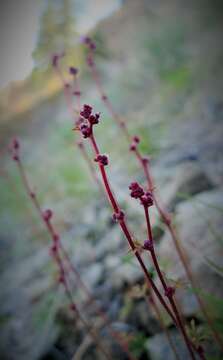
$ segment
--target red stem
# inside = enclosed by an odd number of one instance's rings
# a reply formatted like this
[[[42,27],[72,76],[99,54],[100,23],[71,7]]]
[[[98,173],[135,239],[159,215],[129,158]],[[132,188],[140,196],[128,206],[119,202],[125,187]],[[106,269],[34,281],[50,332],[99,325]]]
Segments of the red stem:
[[[154,247],[154,244],[152,232],[150,220],[148,207],[144,205],[144,210],[146,221],[147,227],[148,237],[151,243],[151,251],[150,251],[153,263],[159,278],[161,282],[165,292],[168,293],[168,287],[161,270],[158,262]],[[191,356],[191,358],[195,360],[195,357],[193,352],[191,343],[187,335],[182,321],[179,312],[175,303],[174,298],[171,294],[170,296],[167,295],[168,298],[171,306],[175,315],[182,335],[188,348],[188,350]]]
[[[174,344],[172,340],[168,330],[165,325],[163,321],[159,307],[157,306],[155,301],[153,300],[152,293],[147,300],[148,300],[148,305],[152,305],[154,309],[155,313],[161,327],[161,328],[167,339],[167,341],[168,341],[173,353],[176,360],[180,360],[179,356],[178,355]]]

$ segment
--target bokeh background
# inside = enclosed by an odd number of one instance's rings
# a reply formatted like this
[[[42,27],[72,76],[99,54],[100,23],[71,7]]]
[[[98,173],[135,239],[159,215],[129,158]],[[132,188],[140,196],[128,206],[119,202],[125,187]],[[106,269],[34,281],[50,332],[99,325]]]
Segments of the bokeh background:
[[[104,88],[115,108],[127,121],[132,134],[139,134],[141,138],[140,148],[144,154],[150,156],[157,191],[165,207],[172,212],[181,240],[188,252],[191,265],[200,285],[199,290],[215,320],[218,331],[223,332],[222,318],[223,310],[222,216],[223,152],[223,59],[222,38],[223,10],[222,1],[144,0],[53,0],[43,1],[25,0],[15,1],[1,1],[0,10],[0,202],[0,264],[1,274],[0,297],[0,356],[1,360],[72,359],[84,339],[83,329],[73,326],[63,291],[57,284],[57,270],[49,255],[50,240],[24,190],[15,164],[8,155],[8,145],[12,137],[17,136],[21,142],[21,154],[29,179],[40,198],[41,206],[54,210],[54,223],[61,235],[65,246],[87,285],[109,315],[113,325],[132,341],[132,350],[139,359],[171,359],[172,355],[164,336],[151,311],[136,290],[136,286],[143,283],[142,275],[117,226],[112,223],[110,210],[91,178],[88,168],[74,144],[73,122],[67,109],[61,82],[51,65],[51,55],[65,50],[66,54],[61,63],[65,75],[69,66],[78,66],[83,103],[92,104],[102,115],[101,125],[97,128],[97,136],[102,149],[110,156],[109,176],[123,208],[128,210],[130,224],[138,240],[145,239],[145,227],[140,207],[129,197],[128,185],[134,180],[144,180],[120,133],[100,99],[96,86],[85,63],[86,50],[80,40],[81,36],[90,34],[97,44],[96,60]],[[191,289],[185,280],[184,273],[163,225],[154,210],[152,217],[155,237],[162,267],[171,281],[179,282],[178,300],[189,324],[194,320],[206,342],[210,359],[222,359],[211,340]],[[82,357],[88,359],[101,359],[91,343]],[[172,326],[168,323],[183,359],[185,350]],[[120,357],[120,351],[110,338],[109,345],[115,359]],[[84,315],[96,321],[94,311],[90,306],[83,308]],[[75,286],[74,295],[81,305],[84,301],[83,294]],[[106,327],[101,334],[106,338]]]

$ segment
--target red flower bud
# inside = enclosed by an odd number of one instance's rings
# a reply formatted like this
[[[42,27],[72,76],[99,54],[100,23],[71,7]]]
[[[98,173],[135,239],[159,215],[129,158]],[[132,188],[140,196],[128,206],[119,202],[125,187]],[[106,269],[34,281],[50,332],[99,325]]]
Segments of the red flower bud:
[[[94,162],[98,162],[100,165],[104,166],[108,165],[108,156],[104,154],[100,154],[94,159],[96,161]]]
[[[130,151],[135,151],[136,149],[136,144],[134,143],[132,143],[129,148]]]
[[[92,107],[90,105],[84,104],[82,111],[81,110],[80,115],[84,117],[86,119],[88,119],[92,112]]]
[[[174,288],[170,286],[165,290],[165,296],[169,298],[173,297],[173,296],[175,292],[175,288]]]
[[[138,144],[140,142],[140,138],[138,136],[134,136],[133,139],[134,142]]]
[[[153,205],[153,197],[151,192],[147,192],[142,196],[141,196],[140,200],[142,205],[147,206],[145,207],[149,207]]]
[[[80,127],[80,130],[84,138],[87,138],[91,136],[92,132],[92,128],[86,124],[82,124]]]
[[[52,210],[48,209],[44,211],[42,216],[43,216],[44,221],[48,222],[51,218],[52,218],[53,214]]]
[[[118,222],[119,221],[123,221],[125,216],[125,214],[123,210],[118,211],[120,212],[114,213],[112,217],[113,217],[113,220]]]
[[[95,115],[90,115],[88,119],[91,124],[94,125],[99,123],[99,121],[100,113],[96,113]]]
[[[78,70],[78,69],[74,67],[70,67],[69,70],[70,74],[75,76],[76,74],[77,76]]]
[[[76,311],[76,307],[74,303],[73,303],[71,304],[70,305],[70,310],[72,311]]]
[[[13,158],[13,160],[17,162],[18,160],[19,162],[19,158],[18,155],[14,155]]]
[[[20,146],[19,141],[17,138],[14,138],[12,141],[12,147],[14,150],[18,150]]]
[[[153,249],[153,243],[149,240],[148,239],[144,241],[143,248],[145,250],[152,251]]]
[[[108,98],[104,93],[101,97],[103,101],[109,100],[108,99]]]
[[[75,96],[81,96],[81,92],[79,91],[74,91],[73,94]]]
[[[129,188],[131,191],[130,196],[137,199],[137,198],[141,198],[144,194],[144,191],[137,182],[132,182],[129,187]]]

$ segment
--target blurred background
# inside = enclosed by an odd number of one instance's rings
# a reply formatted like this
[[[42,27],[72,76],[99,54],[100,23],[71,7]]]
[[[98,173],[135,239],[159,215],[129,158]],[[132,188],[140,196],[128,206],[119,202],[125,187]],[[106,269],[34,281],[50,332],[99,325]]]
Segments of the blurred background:
[[[97,44],[95,58],[104,88],[117,112],[126,119],[131,133],[141,136],[140,148],[144,155],[149,155],[157,192],[164,206],[172,213],[180,238],[188,253],[190,263],[199,284],[199,288],[208,309],[215,320],[216,330],[223,333],[223,262],[223,224],[222,220],[223,150],[223,96],[222,1],[144,0],[23,0],[17,1],[9,0],[0,4],[0,254],[1,283],[0,294],[0,356],[2,360],[73,359],[85,338],[83,328],[74,326],[63,291],[57,283],[57,269],[49,255],[50,239],[23,187],[16,165],[8,155],[8,143],[16,135],[21,141],[21,156],[31,184],[38,195],[43,209],[50,208],[54,211],[53,221],[71,258],[89,288],[109,316],[114,327],[123,333],[131,343],[131,348],[137,359],[174,359],[152,311],[137,290],[143,283],[143,277],[119,229],[111,220],[111,211],[104,198],[91,178],[89,170],[74,143],[73,121],[67,108],[62,84],[51,64],[52,54],[66,52],[61,64],[64,75],[69,79],[68,66],[79,67],[79,80],[82,93],[81,102],[93,105],[95,110],[101,112],[101,123],[96,130],[101,149],[110,156],[109,178],[123,208],[127,210],[130,226],[139,241],[146,237],[143,215],[140,207],[129,196],[128,187],[131,181],[145,181],[120,132],[102,102],[85,61],[86,50],[80,40],[83,35],[89,34]],[[199,330],[197,337],[204,339],[210,360],[220,360],[222,355],[214,345],[205,322],[200,313],[193,291],[187,282],[169,236],[154,210],[152,220],[161,266],[171,281],[179,283],[178,300],[189,327],[195,321]],[[113,340],[106,338],[106,327],[101,329],[101,336],[107,340],[114,359],[125,358]],[[186,359],[185,350],[174,327],[166,320],[183,360]],[[101,359],[92,342],[82,355],[82,359]],[[94,309],[89,306],[82,309],[86,318],[96,321]],[[84,296],[75,285],[73,290],[77,303],[84,303]]]

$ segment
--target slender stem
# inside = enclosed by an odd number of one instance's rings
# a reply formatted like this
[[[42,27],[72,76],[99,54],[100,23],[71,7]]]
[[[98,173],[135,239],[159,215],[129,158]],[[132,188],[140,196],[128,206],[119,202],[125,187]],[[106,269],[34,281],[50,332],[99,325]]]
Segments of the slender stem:
[[[151,253],[152,260],[157,273],[165,292],[166,293],[178,323],[179,328],[187,346],[190,354],[191,358],[195,360],[195,358],[190,341],[187,335],[182,321],[178,310],[173,297],[172,294],[168,297],[168,286],[165,280],[159,265],[155,251],[154,246],[154,244],[152,232],[150,220],[148,207],[144,205],[144,211],[146,220],[148,236],[151,243],[152,244],[150,253]]]
[[[169,342],[170,347],[172,350],[174,356],[176,360],[180,360],[179,355],[178,355],[174,344],[168,330],[165,325],[159,308],[154,300],[152,296],[152,294],[151,293],[148,299],[147,297],[148,304],[150,307],[150,304],[153,308],[162,330],[166,337],[168,342]]]

